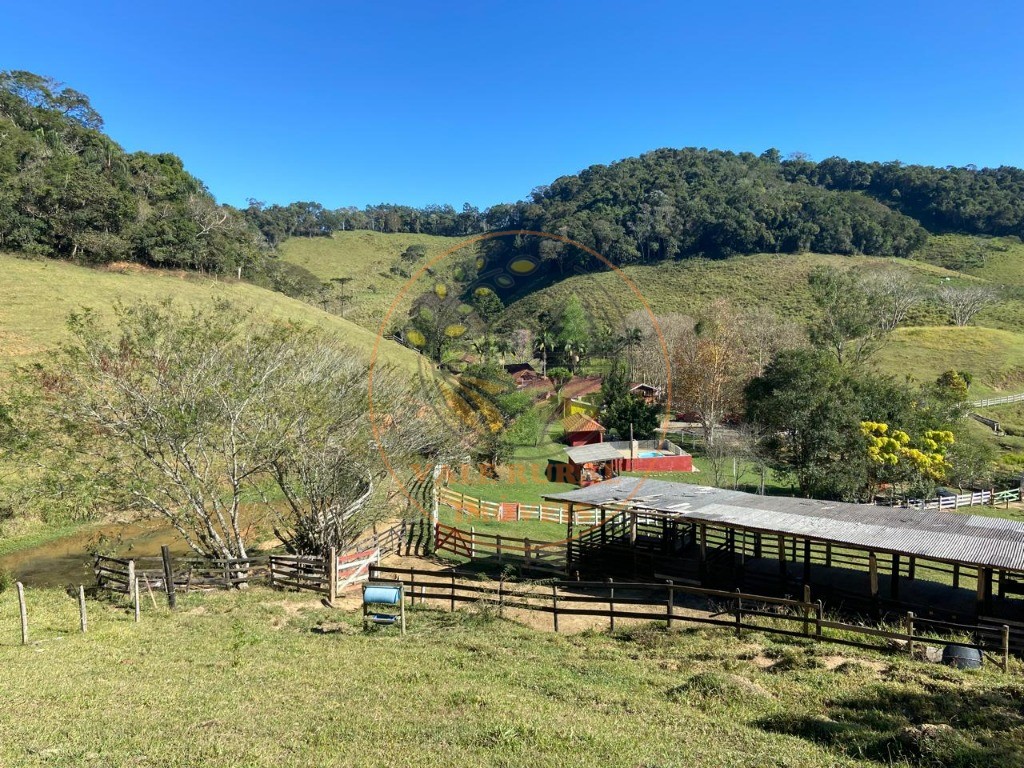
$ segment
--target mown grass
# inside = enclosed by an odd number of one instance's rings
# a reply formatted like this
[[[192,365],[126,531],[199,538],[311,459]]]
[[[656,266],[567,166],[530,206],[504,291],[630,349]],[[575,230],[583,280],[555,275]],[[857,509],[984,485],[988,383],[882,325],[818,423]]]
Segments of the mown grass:
[[[256,766],[631,766],[1018,766],[1024,758],[1024,689],[1015,674],[1003,676],[990,667],[974,674],[861,651],[838,657],[836,647],[774,641],[754,632],[737,641],[726,630],[667,630],[655,625],[635,625],[610,636],[594,630],[567,636],[532,630],[472,607],[454,613],[411,609],[407,637],[385,630],[362,634],[356,614],[328,610],[308,598],[254,588],[243,594],[188,595],[174,614],[147,605],[140,625],[115,606],[90,600],[90,632],[78,635],[76,603],[59,590],[28,591],[33,644],[18,645],[17,609],[11,591],[0,594],[0,662],[4,669],[0,764],[7,766]]]
[[[65,338],[67,314],[85,307],[91,308],[104,317],[110,318],[113,302],[158,301],[169,297],[182,306],[208,306],[215,300],[228,301],[243,309],[252,309],[257,317],[291,321],[319,327],[348,344],[368,358],[377,340],[376,334],[353,323],[281,294],[241,282],[133,267],[120,271],[93,269],[53,260],[30,260],[0,253],[0,267],[5,277],[0,283],[0,368],[34,359]],[[394,343],[381,341],[379,360],[409,370],[419,365],[419,355]]]
[[[392,234],[364,231],[335,232],[330,238],[291,238],[281,245],[281,259],[308,270],[325,282],[341,278],[349,280],[342,290],[347,297],[341,310],[344,317],[374,331],[378,329],[399,294],[405,291],[394,313],[395,318],[404,318],[412,301],[425,291],[431,289],[435,281],[451,273],[460,262],[473,261],[476,253],[475,246],[470,246],[438,262],[427,275],[410,284],[410,278],[392,271],[392,266],[402,264],[400,256],[410,245],[424,245],[427,253],[420,261],[404,265],[410,276],[438,255],[459,244],[466,239],[419,234]]]

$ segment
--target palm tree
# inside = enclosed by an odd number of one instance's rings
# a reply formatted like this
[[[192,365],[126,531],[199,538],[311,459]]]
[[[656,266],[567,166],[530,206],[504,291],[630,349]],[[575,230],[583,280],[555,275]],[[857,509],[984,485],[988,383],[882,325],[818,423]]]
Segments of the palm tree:
[[[539,334],[535,340],[535,348],[541,357],[541,376],[547,376],[547,363],[548,353],[555,347],[555,335],[549,330],[544,330]]]

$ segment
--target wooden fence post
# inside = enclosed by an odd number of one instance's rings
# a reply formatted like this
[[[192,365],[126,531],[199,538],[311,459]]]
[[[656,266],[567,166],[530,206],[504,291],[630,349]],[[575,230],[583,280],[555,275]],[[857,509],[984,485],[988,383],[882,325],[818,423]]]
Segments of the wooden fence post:
[[[128,565],[127,581],[128,581],[127,587],[129,599],[132,599],[132,592],[136,577],[136,569],[134,560],[129,560]]]
[[[328,554],[328,560],[326,564],[329,594],[328,595],[328,601],[333,607],[337,599],[338,577],[338,560],[336,547],[330,547]]]
[[[912,658],[914,654],[914,620],[915,616],[913,612],[907,612],[905,620],[905,628],[907,637],[908,655]]]
[[[1004,624],[1002,627],[1001,637],[1002,645],[1002,655],[1001,666],[1004,673],[1008,672],[1009,654],[1009,644],[1010,626]]]
[[[503,588],[504,582],[504,576],[501,576],[499,580],[498,591],[498,614],[499,618],[503,618],[504,592]]]
[[[450,597],[450,611],[454,613],[455,607],[456,585],[455,580],[455,576],[451,574]]]
[[[173,579],[173,573],[172,562],[169,547],[168,545],[161,545],[161,555],[163,566],[165,589],[167,597],[169,609],[173,610],[176,606],[176,600],[175,587]],[[271,586],[273,584],[271,575]]]
[[[80,616],[80,629],[82,633],[87,633],[87,617],[85,595],[84,586],[80,584],[78,591],[78,597]]]
[[[811,587],[805,583],[803,591],[803,602],[804,604],[802,608],[803,616],[803,632],[805,636],[809,635],[809,617],[811,598]]]
[[[609,631],[614,633],[615,627],[615,609],[614,598],[615,596],[614,583],[612,578],[607,578],[606,581],[609,586],[609,616],[610,624]]]
[[[133,597],[134,619],[137,624],[141,619],[141,603],[139,595],[139,581],[138,577],[134,577],[130,588],[133,593]]]
[[[524,538],[524,556],[526,567],[529,567],[530,563],[531,555],[531,543],[529,538]]]
[[[554,630],[556,633],[559,632],[558,609],[558,589],[557,585],[552,585],[552,590],[553,610],[552,610]]]
[[[818,600],[816,605],[815,634],[816,638],[820,639],[822,635],[823,605],[823,601]]]
[[[736,611],[735,630],[737,639],[741,638],[742,620],[742,601],[739,590],[736,590],[737,594],[736,605]]]
[[[28,643],[28,623],[27,610],[23,585],[20,581],[15,583],[18,597],[21,628],[22,642],[23,646]]]
[[[497,559],[499,564],[501,564],[503,560],[502,553],[502,539],[500,533],[495,536],[496,545]]]
[[[476,552],[475,535],[475,529],[472,525],[470,528],[470,560],[475,559]]]
[[[667,600],[667,629],[671,629],[673,624],[674,602],[674,594],[673,581],[668,579],[667,584],[667,591],[668,595]]]

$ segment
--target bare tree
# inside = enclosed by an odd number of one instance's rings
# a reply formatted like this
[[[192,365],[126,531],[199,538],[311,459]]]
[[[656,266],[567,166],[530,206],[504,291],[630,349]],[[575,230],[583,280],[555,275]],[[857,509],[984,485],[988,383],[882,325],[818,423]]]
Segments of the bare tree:
[[[761,306],[741,312],[741,334],[742,342],[753,367],[752,375],[759,376],[772,358],[780,349],[798,347],[806,343],[806,333],[797,324],[781,320],[777,314],[769,308]]]
[[[975,316],[984,309],[997,301],[998,295],[993,289],[986,286],[969,286],[945,286],[940,289],[938,295],[940,300],[949,312],[952,322],[957,326],[967,326]]]
[[[752,375],[752,367],[743,347],[740,316],[726,301],[717,301],[711,305],[677,349],[673,361],[673,405],[676,411],[694,411],[700,421],[706,447],[710,453],[715,447],[716,430],[726,415],[740,407],[743,388]]]
[[[42,416],[55,426],[54,438],[65,450],[49,457],[50,473],[61,478],[83,473],[101,479],[111,505],[148,511],[164,517],[197,555],[221,559],[244,559],[247,555],[241,503],[248,491],[276,483],[286,498],[287,527],[296,542],[342,542],[359,512],[366,508],[383,473],[379,451],[391,450],[396,468],[439,433],[418,420],[414,397],[388,377],[390,423],[407,426],[374,431],[368,421],[367,368],[350,362],[352,353],[318,339],[314,332],[279,323],[261,323],[220,303],[214,309],[179,312],[167,302],[115,308],[116,330],[106,330],[90,312],[71,317],[72,339],[35,375],[45,394]]]
[[[863,283],[878,316],[879,327],[884,331],[892,331],[906,320],[910,311],[925,299],[924,291],[903,271],[889,271],[865,278]]]

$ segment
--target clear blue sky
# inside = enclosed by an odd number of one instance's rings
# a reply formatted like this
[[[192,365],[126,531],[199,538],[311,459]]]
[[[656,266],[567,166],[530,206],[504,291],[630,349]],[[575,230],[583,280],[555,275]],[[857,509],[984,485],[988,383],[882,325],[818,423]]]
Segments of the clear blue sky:
[[[759,152],[772,146],[821,159],[830,155],[944,165],[1024,165],[1024,6],[1016,2],[651,2],[640,0],[569,2],[273,2],[32,2],[0,0],[0,69],[25,69],[55,77],[88,94],[116,140],[130,150],[174,151],[222,202],[317,200],[331,207],[384,202],[488,205],[523,198],[534,187],[586,167],[666,146],[699,146]]]

